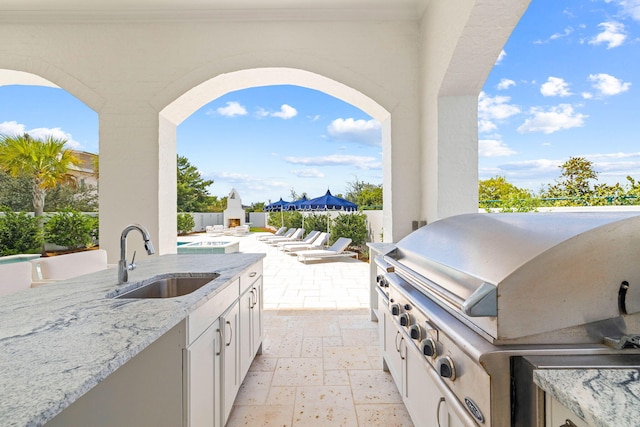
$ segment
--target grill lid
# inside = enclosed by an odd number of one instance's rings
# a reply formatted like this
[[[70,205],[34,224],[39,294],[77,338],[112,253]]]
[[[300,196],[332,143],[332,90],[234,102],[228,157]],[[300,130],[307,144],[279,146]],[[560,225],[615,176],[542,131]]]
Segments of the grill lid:
[[[604,213],[543,213],[469,214],[454,216],[434,222],[415,231],[397,243],[395,251],[386,258],[400,269],[409,271],[412,277],[467,317],[497,317],[502,324],[487,327],[498,327],[517,336],[556,327],[582,324],[621,315],[617,295],[622,281],[634,282],[626,296],[626,313],[640,312],[640,212],[608,212]],[[559,310],[552,315],[555,325],[535,325],[529,328],[526,324],[527,313],[516,313],[523,310],[539,315],[551,315],[552,311]],[[515,320],[511,326],[504,324],[508,319]]]

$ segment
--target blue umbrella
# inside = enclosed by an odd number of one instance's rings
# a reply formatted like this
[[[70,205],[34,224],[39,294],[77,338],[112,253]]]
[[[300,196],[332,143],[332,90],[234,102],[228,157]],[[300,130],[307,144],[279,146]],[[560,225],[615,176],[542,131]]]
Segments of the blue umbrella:
[[[348,211],[357,211],[358,209],[357,205],[349,201],[339,197],[333,196],[328,189],[325,195],[309,200],[300,204],[299,207],[301,210],[320,211],[327,211],[327,215],[329,210]],[[327,233],[329,230],[329,218],[327,218]]]
[[[281,212],[281,218],[282,226],[284,225],[284,221],[282,212],[285,208],[285,206],[290,204],[290,202],[286,202],[281,197],[280,200],[276,202],[270,204],[264,207],[263,211],[270,212],[277,212],[277,211]]]
[[[311,210],[315,211],[322,210],[333,210],[354,211],[358,210],[357,205],[349,201],[339,197],[333,196],[328,189],[325,195],[304,202],[299,205],[301,210]]]
[[[304,194],[301,199],[292,202],[287,205],[286,205],[284,209],[288,211],[294,211],[301,210],[300,205],[303,203],[307,202],[307,198]],[[302,227],[304,230],[304,215],[302,215]]]

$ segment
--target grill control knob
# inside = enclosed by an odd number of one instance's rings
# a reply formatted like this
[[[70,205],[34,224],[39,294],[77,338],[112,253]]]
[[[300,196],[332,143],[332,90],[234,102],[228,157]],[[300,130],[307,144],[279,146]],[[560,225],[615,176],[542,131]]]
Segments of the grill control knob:
[[[430,338],[425,338],[421,343],[421,348],[424,355],[433,358],[437,357],[437,344],[434,339]]]
[[[376,280],[379,284],[381,282],[384,277],[382,274],[376,276]]]
[[[391,311],[392,315],[396,316],[400,314],[400,305],[396,303],[395,303],[391,305]]]
[[[448,356],[440,358],[437,362],[437,369],[441,377],[451,379],[453,382],[456,378],[456,373],[455,366],[453,360]]]
[[[419,325],[415,324],[409,328],[409,332],[412,339],[419,341],[421,340],[422,336],[422,329]]]
[[[409,326],[412,322],[411,321],[411,317],[408,313],[404,312],[400,317],[400,322],[401,326],[405,326],[405,327]]]
[[[412,306],[409,304],[405,304],[404,307],[404,309],[408,311],[412,309]]]

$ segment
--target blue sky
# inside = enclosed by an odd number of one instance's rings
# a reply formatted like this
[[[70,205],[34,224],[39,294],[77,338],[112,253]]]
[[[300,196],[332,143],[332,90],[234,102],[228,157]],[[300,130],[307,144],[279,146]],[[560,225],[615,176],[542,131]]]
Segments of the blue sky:
[[[640,143],[639,139],[640,99],[640,0],[534,0],[504,48],[479,97],[479,179],[500,175],[516,185],[536,191],[558,178],[559,166],[571,156],[583,156],[594,162],[601,182],[624,182],[628,174],[640,180]],[[379,124],[357,108],[317,91],[293,86],[270,86],[232,92],[209,103],[184,121],[177,129],[178,151],[200,170],[204,178],[214,180],[210,194],[223,197],[236,187],[245,203],[288,200],[291,190],[314,197],[330,189],[334,194],[345,192],[347,184],[357,179],[375,184],[383,183]],[[68,139],[71,148],[98,153],[98,118],[96,114],[64,90],[48,87],[0,86],[0,133],[28,132],[37,136],[49,133]]]

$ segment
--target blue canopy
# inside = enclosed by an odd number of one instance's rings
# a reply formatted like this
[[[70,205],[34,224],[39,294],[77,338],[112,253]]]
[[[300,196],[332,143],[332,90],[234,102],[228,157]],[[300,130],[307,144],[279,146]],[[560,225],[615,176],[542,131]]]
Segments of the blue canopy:
[[[270,212],[276,212],[280,211],[285,210],[287,205],[291,203],[282,200],[284,199],[280,198],[280,200],[276,202],[270,204],[264,207],[263,211]]]
[[[332,210],[353,211],[359,210],[358,209],[357,205],[347,200],[332,195],[328,189],[326,194],[322,196],[304,202],[299,205],[299,209],[303,210],[322,211]]]
[[[296,201],[294,201],[288,204],[284,207],[284,209],[289,211],[296,210],[301,210],[300,205],[308,201],[307,197],[303,195],[304,196],[300,199]]]

